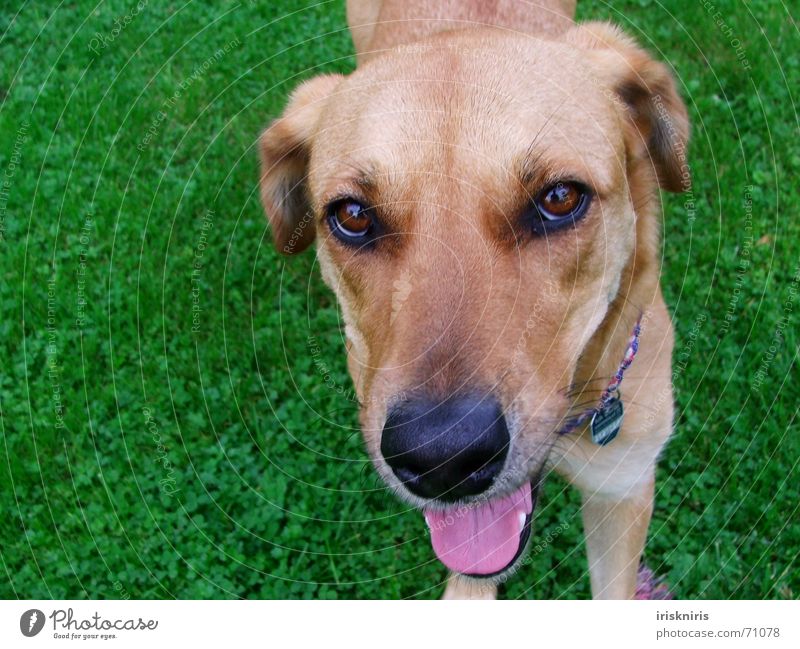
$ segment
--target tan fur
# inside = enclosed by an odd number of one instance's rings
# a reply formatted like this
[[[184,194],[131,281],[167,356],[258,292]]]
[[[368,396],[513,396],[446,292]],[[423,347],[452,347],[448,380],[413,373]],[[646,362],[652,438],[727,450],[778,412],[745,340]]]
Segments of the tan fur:
[[[593,594],[597,597],[631,597],[652,506],[654,465],[672,427],[671,361],[672,327],[659,287],[659,184],[670,191],[686,187],[687,115],[668,71],[616,28],[605,23],[571,24],[575,2],[506,0],[426,2],[350,1],[347,9],[360,66],[349,76],[328,75],[307,81],[294,94],[283,116],[261,136],[262,196],[279,251],[296,254],[315,239],[323,278],[338,296],[346,327],[349,366],[362,407],[360,415],[367,448],[378,471],[400,496],[419,506],[423,503],[403,489],[379,455],[380,437],[388,405],[405,393],[420,388],[442,397],[470,388],[491,391],[502,403],[514,439],[505,471],[487,496],[504,495],[544,468],[553,468],[582,491]],[[592,443],[586,430],[559,438],[554,427],[576,404],[594,404],[618,366],[639,311],[644,313],[639,354],[621,389],[627,413],[619,438],[604,448]],[[531,237],[519,219],[522,211],[543,186],[563,178],[581,178],[596,194],[590,213],[575,227],[547,237]],[[374,205],[392,234],[375,250],[358,254],[332,237],[324,215],[326,204],[345,195]],[[448,586],[447,597],[486,596],[493,588],[453,577]]]

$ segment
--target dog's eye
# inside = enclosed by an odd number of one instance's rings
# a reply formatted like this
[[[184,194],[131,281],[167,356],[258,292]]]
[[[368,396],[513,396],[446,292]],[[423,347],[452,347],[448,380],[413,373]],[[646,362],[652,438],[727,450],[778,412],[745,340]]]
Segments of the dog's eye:
[[[363,239],[371,230],[373,221],[370,211],[357,201],[350,199],[343,199],[332,204],[328,210],[328,217],[332,230],[340,239],[351,240]]]
[[[590,192],[586,187],[579,183],[571,181],[561,181],[544,189],[536,198],[534,202],[538,218],[535,226],[537,230],[548,231],[568,225],[580,218],[585,214],[590,202]]]

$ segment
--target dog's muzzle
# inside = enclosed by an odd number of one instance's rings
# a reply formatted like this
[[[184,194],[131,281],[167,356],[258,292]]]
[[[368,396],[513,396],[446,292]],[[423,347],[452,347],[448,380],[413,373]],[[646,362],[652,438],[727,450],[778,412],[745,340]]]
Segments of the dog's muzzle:
[[[500,574],[512,567],[522,554],[529,540],[535,493],[528,481],[505,496],[488,499],[480,496],[492,487],[503,470],[510,444],[510,436],[500,404],[491,397],[459,396],[438,402],[422,397],[396,405],[388,414],[381,441],[381,454],[396,476],[411,493],[431,500],[431,506],[424,512],[431,534],[431,541],[438,558],[453,571],[472,576],[487,577]]]

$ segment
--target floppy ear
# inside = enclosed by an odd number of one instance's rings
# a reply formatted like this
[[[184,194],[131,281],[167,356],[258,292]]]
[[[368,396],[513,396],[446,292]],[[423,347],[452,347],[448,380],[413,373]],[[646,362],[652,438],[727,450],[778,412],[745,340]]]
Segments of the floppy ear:
[[[262,202],[272,229],[275,247],[284,254],[299,253],[310,245],[315,235],[314,219],[311,213],[306,181],[311,144],[325,100],[330,96],[343,77],[339,75],[322,75],[305,82],[295,89],[282,116],[274,121],[260,136],[259,145],[261,164],[260,193]]]
[[[603,82],[614,94],[614,100],[625,110],[627,127],[626,144],[631,159],[648,161],[654,169],[660,185],[663,189],[676,192],[689,189],[691,184],[689,168],[686,162],[686,151],[689,135],[689,124],[686,109],[677,91],[673,77],[666,65],[655,60],[620,29],[612,24],[601,22],[590,22],[575,27],[565,34],[565,39],[578,47],[590,50],[590,55],[599,65]]]

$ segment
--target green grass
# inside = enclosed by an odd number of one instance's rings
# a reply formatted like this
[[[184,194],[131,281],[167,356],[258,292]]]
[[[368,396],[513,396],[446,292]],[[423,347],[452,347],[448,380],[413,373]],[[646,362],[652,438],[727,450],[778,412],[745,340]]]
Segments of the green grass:
[[[115,19],[130,14],[130,2],[75,2],[55,10],[36,3],[2,9],[0,28],[0,179],[14,166],[0,206],[0,431],[0,597],[301,598],[438,596],[445,571],[433,558],[422,517],[391,498],[370,469],[357,428],[356,406],[330,385],[350,390],[335,299],[322,284],[312,253],[286,262],[275,254],[257,197],[255,138],[299,80],[324,71],[352,71],[354,62],[341,3],[270,2],[150,4],[96,54],[89,49],[96,32],[111,36]],[[798,501],[798,332],[800,243],[797,90],[800,86],[800,41],[795,23],[771,2],[717,1],[730,36],[698,1],[581,3],[580,18],[611,17],[675,68],[694,123],[691,155],[697,220],[689,221],[680,195],[665,200],[664,286],[686,362],[675,373],[678,418],[675,436],[659,467],[657,505],[645,558],[681,598],[794,598],[800,594]],[[546,486],[537,519],[537,537],[556,536],[506,587],[506,597],[583,598],[589,593],[577,496],[554,477]],[[750,69],[738,61],[732,38],[740,39]],[[745,208],[747,186],[752,186],[752,212]],[[193,288],[201,311],[193,322]]]

